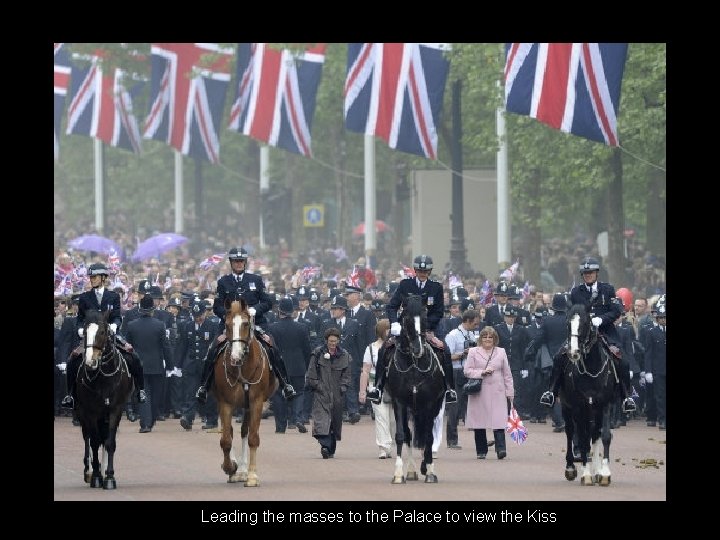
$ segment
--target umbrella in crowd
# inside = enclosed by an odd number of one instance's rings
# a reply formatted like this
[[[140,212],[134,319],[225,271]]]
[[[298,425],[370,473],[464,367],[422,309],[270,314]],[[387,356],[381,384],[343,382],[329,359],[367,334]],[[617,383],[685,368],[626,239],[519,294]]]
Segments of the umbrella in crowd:
[[[376,220],[375,224],[376,224],[375,228],[376,232],[384,232],[390,230],[390,227],[384,221],[380,220]],[[365,234],[365,223],[361,221],[358,225],[353,228],[353,235],[358,236]]]
[[[110,239],[99,235],[92,234],[78,237],[68,242],[69,246],[76,250],[83,251],[93,251],[106,254],[115,253],[122,259],[123,257],[123,251],[117,243]]]
[[[132,257],[133,262],[143,261],[154,257],[158,257],[165,252],[170,251],[182,245],[188,241],[187,237],[174,233],[162,233],[151,237],[140,243],[137,248]]]

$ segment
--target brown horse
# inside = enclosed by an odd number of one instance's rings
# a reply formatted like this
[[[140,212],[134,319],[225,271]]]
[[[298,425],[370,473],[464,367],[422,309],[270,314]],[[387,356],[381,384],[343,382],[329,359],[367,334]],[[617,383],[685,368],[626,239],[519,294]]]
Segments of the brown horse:
[[[225,320],[227,344],[219,350],[215,368],[215,383],[213,387],[218,404],[218,411],[222,429],[220,444],[224,455],[222,470],[229,476],[228,482],[244,481],[246,487],[254,487],[259,485],[256,467],[256,454],[260,443],[259,430],[263,405],[276,389],[277,382],[271,368],[267,354],[255,335],[253,318],[249,315],[245,301],[228,299],[225,303],[226,313]],[[234,454],[232,446],[233,438],[233,411],[238,405],[244,409],[241,433],[242,438],[239,464]]]

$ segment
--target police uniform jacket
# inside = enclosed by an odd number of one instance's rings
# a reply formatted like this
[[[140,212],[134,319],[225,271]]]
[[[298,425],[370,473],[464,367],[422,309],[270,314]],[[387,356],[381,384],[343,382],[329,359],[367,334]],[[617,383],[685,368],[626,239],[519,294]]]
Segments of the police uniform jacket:
[[[58,342],[56,354],[57,363],[67,362],[70,354],[80,343],[80,338],[77,333],[77,317],[73,315],[67,315],[64,319],[58,335]]]
[[[584,305],[591,317],[599,317],[603,320],[599,328],[600,332],[608,338],[609,343],[620,346],[620,337],[613,322],[622,315],[622,308],[617,301],[614,287],[610,284],[598,281],[596,282],[597,288],[597,295],[593,297],[585,284],[578,285],[573,288],[570,295],[570,305],[580,304]]]
[[[307,324],[295,321],[288,317],[284,317],[268,326],[268,332],[272,337],[276,348],[280,353],[286,368],[287,374],[291,377],[304,377],[308,367],[311,351],[309,335],[309,328]]]
[[[620,338],[620,347],[622,351],[623,358],[627,360],[629,364],[629,369],[635,373],[639,373],[641,369],[638,359],[635,354],[634,339],[634,330],[631,324],[627,321],[622,321],[617,327],[617,331]]]
[[[144,375],[164,375],[165,371],[174,369],[173,355],[167,335],[165,325],[159,320],[149,315],[144,315],[128,324],[127,341],[131,344],[141,361]]]
[[[438,324],[435,331],[435,336],[439,339],[444,340],[447,335],[453,330],[457,328],[462,322],[462,317],[444,317]]]
[[[515,323],[512,328],[512,334],[508,329],[507,324],[503,323],[495,326],[494,327],[498,334],[499,338],[498,346],[505,350],[511,370],[516,371],[528,369],[524,359],[526,349],[529,343],[529,338],[527,330],[524,326]]]
[[[648,330],[646,353],[645,354],[645,371],[653,374],[653,376],[666,376],[666,333],[659,324]]]
[[[298,315],[297,322],[301,323],[307,326],[310,340],[311,350],[318,346],[322,343],[322,339],[318,332],[319,330],[321,321],[318,315],[309,309],[299,312]]]
[[[406,278],[401,281],[387,306],[388,317],[391,323],[398,322],[398,318],[397,314],[403,300],[411,294],[416,294],[421,296],[423,304],[427,307],[427,329],[433,331],[435,330],[444,314],[444,302],[443,287],[441,283],[428,279],[423,289],[419,288],[416,278]]]
[[[361,349],[364,353],[365,348],[376,339],[375,330],[377,322],[375,315],[361,304],[360,304],[355,315],[353,315],[351,307],[347,309],[347,317],[357,321],[360,327],[360,343]]]
[[[123,336],[127,336],[127,330],[129,323],[139,318],[140,316],[139,307],[140,306],[136,305],[129,310],[125,311],[123,315],[123,319],[122,324],[118,332]]]
[[[332,328],[337,328],[341,331],[340,347],[348,352],[351,357],[351,367],[352,371],[361,371],[364,350],[360,342],[360,328],[358,322],[346,316],[345,317],[345,322],[342,330],[334,318],[327,319],[322,323],[321,330],[321,334],[324,342],[324,334],[327,329]]]
[[[504,316],[500,312],[500,304],[495,304],[487,308],[484,320],[487,326],[494,326],[498,324],[504,324]],[[509,305],[509,303],[506,303],[505,306]]]
[[[534,317],[531,316],[530,312],[526,310],[519,306],[516,306],[516,310],[517,314],[515,324],[519,324],[526,327],[530,326],[533,321]]]
[[[529,345],[527,356],[533,358],[537,351],[543,344],[547,345],[550,356],[554,358],[567,340],[568,334],[567,324],[565,312],[557,312],[555,314],[545,317],[541,326],[540,331]]]
[[[234,273],[223,275],[218,281],[217,288],[217,295],[214,301],[213,311],[220,320],[224,321],[226,312],[225,307],[225,301],[228,296],[231,298],[241,297],[249,307],[253,307],[256,311],[255,318],[255,324],[264,328],[267,323],[265,314],[272,309],[272,299],[265,290],[265,286],[261,277],[247,272],[243,272],[238,282]],[[220,331],[224,331],[224,323],[223,323]]]
[[[84,328],[86,315],[87,311],[95,311],[102,312],[109,311],[110,315],[108,321],[109,324],[116,324],[119,330],[122,322],[121,307],[121,300],[119,294],[105,287],[100,305],[99,305],[94,288],[79,295],[77,322],[78,328]]]
[[[176,366],[191,374],[201,375],[202,363],[205,358],[209,347],[218,334],[218,325],[212,322],[206,318],[196,331],[194,318],[188,321],[181,327],[178,338]]]

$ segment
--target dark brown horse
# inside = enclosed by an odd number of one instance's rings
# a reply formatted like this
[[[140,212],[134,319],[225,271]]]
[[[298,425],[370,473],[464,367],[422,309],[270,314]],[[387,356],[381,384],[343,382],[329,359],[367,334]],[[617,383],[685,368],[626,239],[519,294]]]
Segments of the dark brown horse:
[[[222,429],[220,444],[224,455],[222,469],[229,477],[228,482],[244,481],[247,487],[259,486],[256,463],[256,454],[260,443],[259,430],[263,405],[276,389],[277,382],[271,368],[267,354],[255,336],[253,318],[249,315],[245,301],[241,300],[227,300],[225,304],[226,312],[225,320],[227,343],[218,353],[218,359],[215,365],[215,382],[213,388],[218,404],[218,411]],[[232,414],[234,409],[240,405],[244,410],[241,432],[240,461],[236,459],[232,448],[233,438]]]
[[[94,488],[116,489],[113,464],[117,431],[125,405],[134,386],[124,357],[115,345],[115,341],[110,334],[108,322],[109,312],[101,313],[97,312],[89,312],[86,317],[86,324],[84,328],[84,347],[83,360],[77,373],[76,390],[77,394],[76,407],[77,417],[81,424],[83,437],[85,443],[84,456],[84,481]],[[100,445],[104,448],[107,465],[104,479],[102,474],[98,455]],[[92,450],[92,473],[90,473],[90,450]]]

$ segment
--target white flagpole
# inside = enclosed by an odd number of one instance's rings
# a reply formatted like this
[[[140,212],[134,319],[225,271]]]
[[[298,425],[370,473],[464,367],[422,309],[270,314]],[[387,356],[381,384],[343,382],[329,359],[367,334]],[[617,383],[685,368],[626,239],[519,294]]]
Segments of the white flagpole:
[[[260,189],[261,201],[263,196],[269,189],[269,145],[262,145],[260,149]],[[265,249],[266,246],[264,234],[263,219],[263,212],[270,210],[266,209],[261,206],[259,216],[260,245],[261,249]]]
[[[182,155],[180,151],[175,150],[175,233],[183,233],[183,166]]]
[[[374,262],[377,247],[376,236],[376,188],[375,165],[375,143],[373,135],[365,135],[364,142],[364,196],[365,244],[366,264],[369,268],[376,265],[371,263],[371,257]]]
[[[498,263],[511,263],[511,213],[508,174],[508,168],[505,114],[504,107],[498,107],[496,114],[496,130],[499,144],[496,158],[497,174],[497,251]]]
[[[101,235],[104,231],[104,189],[103,166],[103,141],[98,138],[94,138],[94,155],[95,189],[95,228]]]

